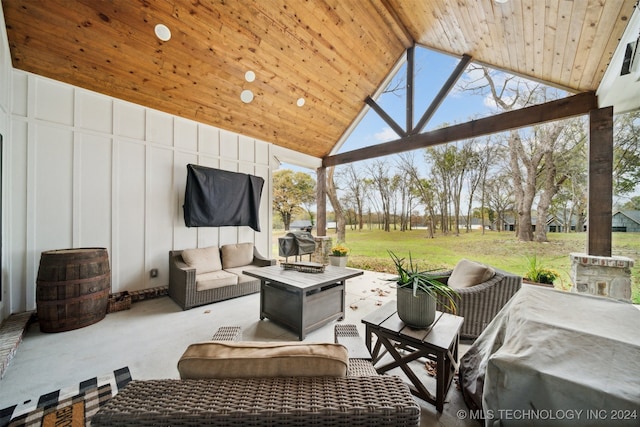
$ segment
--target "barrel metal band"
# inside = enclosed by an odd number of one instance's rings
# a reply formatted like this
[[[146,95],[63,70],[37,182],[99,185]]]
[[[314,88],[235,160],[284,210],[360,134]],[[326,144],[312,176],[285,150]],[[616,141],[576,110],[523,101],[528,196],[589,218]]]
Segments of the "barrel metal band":
[[[84,301],[88,299],[96,299],[101,298],[109,294],[109,289],[105,289],[98,292],[90,293],[75,297],[66,298],[62,300],[39,300],[37,305],[47,306],[67,304]]]
[[[82,284],[94,281],[98,281],[108,277],[110,277],[110,271],[101,275],[91,277],[87,278],[73,280],[55,281],[51,281],[37,280],[37,284],[52,285],[67,285]]]

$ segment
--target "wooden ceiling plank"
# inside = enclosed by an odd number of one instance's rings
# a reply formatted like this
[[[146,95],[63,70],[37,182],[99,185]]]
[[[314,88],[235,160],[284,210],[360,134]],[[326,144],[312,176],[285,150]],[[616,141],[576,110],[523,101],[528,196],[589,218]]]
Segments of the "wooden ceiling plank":
[[[563,69],[563,56],[567,50],[566,47],[568,39],[569,26],[571,22],[572,11],[574,0],[559,0],[558,3],[555,38],[553,49],[553,54],[550,81],[556,83],[560,83]]]
[[[402,21],[398,13],[391,4],[389,0],[371,0],[372,5],[378,12],[389,28],[394,32],[397,39],[402,43],[406,50],[414,46],[415,44],[415,39]]]
[[[607,47],[611,46],[610,39],[616,37],[615,27],[619,14],[623,13],[622,3],[625,0],[609,0],[602,6],[602,11],[592,45],[592,53],[599,52],[598,59],[593,55],[589,57],[589,61],[585,65],[584,73],[580,85],[590,87],[595,87],[605,72],[601,64],[607,64],[610,60],[610,55],[607,51]]]
[[[388,53],[393,50],[394,43],[386,36],[387,30],[376,26],[377,21],[372,20],[370,9],[357,13],[351,12],[345,9],[343,1],[335,6],[318,7],[318,2],[302,4],[310,9],[309,13],[304,15],[309,18],[297,28],[302,44],[328,52],[327,59],[333,65],[338,62],[341,66],[338,72],[342,74],[346,74],[351,71],[356,71],[360,79],[365,79],[373,85],[378,83],[370,78],[371,71],[377,70],[374,74],[379,74],[390,67],[395,59]],[[342,48],[328,42],[327,38],[321,35],[326,33],[335,35],[331,39],[344,41],[349,40],[354,28],[361,20],[366,21],[358,25],[366,31],[361,33],[370,37],[361,37],[365,44],[365,49],[353,49],[347,41]],[[341,25],[327,25],[325,16],[319,12],[326,8],[333,13],[334,19],[339,21]],[[372,55],[380,59],[370,67],[364,67],[363,64],[368,63]],[[294,22],[299,17],[295,15],[285,15],[285,22]],[[368,30],[372,25],[376,31]],[[292,13],[287,9],[287,13]]]
[[[586,114],[592,110],[597,109],[597,98],[593,92],[585,92],[565,98],[496,115],[415,135],[410,135],[404,138],[323,158],[323,167],[329,167],[417,149],[506,131]]]
[[[477,27],[473,30],[474,36],[469,38],[469,30],[473,27],[469,15],[469,9],[467,8],[451,7],[448,12],[454,17],[455,21],[459,23],[459,28],[463,34],[464,46],[460,47],[465,55],[476,50],[476,46],[479,42],[478,37],[479,32]]]
[[[510,41],[505,28],[505,21],[510,9],[509,2],[502,4],[498,4],[493,1],[491,6],[494,13],[494,24],[491,30],[493,34],[493,39],[497,42],[496,47],[492,53],[492,59],[497,68],[508,70],[514,68],[508,66],[510,54],[509,51],[509,45]]]
[[[534,39],[533,40],[534,69],[530,71],[531,75],[540,75],[544,67],[544,52],[545,48],[544,44],[545,38],[545,3],[539,0],[530,0],[531,2],[533,12],[531,18],[533,22]]]
[[[504,23],[508,56],[506,64],[516,64],[509,66],[519,74],[526,74],[524,50],[525,52],[524,41],[524,37],[522,27],[522,21],[519,17],[520,9],[520,2],[509,1],[502,6],[508,6],[502,10],[509,10],[504,16]]]
[[[582,24],[584,21],[586,14],[588,2],[586,1],[579,2],[572,2],[572,8],[566,41],[564,48],[564,52],[561,58],[561,68],[560,81],[571,81],[571,75],[576,63],[576,57],[578,56],[579,50],[580,37],[582,30]]]
[[[466,53],[472,56],[483,56],[487,55],[494,43],[491,37],[491,32],[487,30],[489,27],[485,10],[487,0],[480,0],[475,2],[470,2],[467,8],[464,10],[468,20],[468,27],[464,29],[465,31],[465,37],[468,37],[468,33],[469,29],[474,29],[475,36],[474,38],[473,45]]]
[[[336,70],[336,73],[323,73],[330,77],[328,82],[338,82],[343,81],[342,87],[336,88],[335,93],[339,93],[343,90],[351,91],[352,89],[348,86],[353,85],[359,86],[364,83],[363,78],[366,74],[362,67],[363,63],[358,64],[347,62],[347,67]],[[314,72],[312,71],[318,67],[317,61],[315,64],[311,61],[305,61],[307,62],[306,66],[309,67],[309,72]],[[331,65],[337,62],[333,60],[327,59],[326,63],[320,66]],[[357,74],[359,78],[355,78],[353,70],[362,70]],[[366,87],[371,88],[376,83],[370,82]],[[295,69],[296,65],[295,63],[290,66]],[[338,61],[339,64],[344,64],[344,61]],[[367,92],[371,92],[373,90],[368,88]],[[336,55],[338,52],[333,51],[333,55]]]
[[[453,6],[447,1],[437,0],[434,4],[434,8],[439,9],[440,13],[446,24],[445,31],[448,33],[452,51],[458,53],[459,56],[467,52],[468,48],[465,35],[462,29],[463,28],[463,24],[457,20],[453,10]]]
[[[546,0],[546,10],[544,23],[545,29],[543,61],[543,67],[541,76],[543,80],[552,81],[552,74],[554,55],[555,57],[554,47],[556,43],[557,21],[557,12],[560,0]]]
[[[582,24],[579,45],[577,51],[573,68],[570,78],[573,87],[580,87],[585,69],[585,65],[591,58],[594,40],[596,36],[597,24],[600,18],[603,9],[597,0],[589,0],[587,2],[584,20]]]
[[[533,6],[530,0],[522,0],[522,2],[519,6],[518,26],[522,29],[522,38],[523,48],[519,50],[522,57],[522,73],[528,75],[534,75],[535,69],[535,60],[534,47],[535,43]]]

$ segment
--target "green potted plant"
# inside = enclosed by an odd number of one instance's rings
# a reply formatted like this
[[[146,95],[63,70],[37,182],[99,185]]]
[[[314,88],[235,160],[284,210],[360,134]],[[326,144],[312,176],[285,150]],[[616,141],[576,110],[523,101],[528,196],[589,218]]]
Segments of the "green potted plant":
[[[409,252],[409,261],[407,266],[405,258],[401,258],[391,251],[388,251],[394,263],[398,275],[391,279],[397,283],[397,310],[399,318],[407,325],[416,328],[425,328],[433,324],[435,319],[436,305],[440,296],[453,313],[456,309],[455,299],[459,297],[456,291],[442,281],[446,276],[433,270],[421,271],[413,261]]]
[[[343,244],[339,244],[331,248],[331,253],[329,256],[330,265],[335,266],[342,267],[346,266],[350,249]]]
[[[559,277],[559,273],[556,271],[542,266],[536,255],[527,258],[527,270],[523,278],[526,283],[541,285],[549,287],[553,287],[555,280]]]

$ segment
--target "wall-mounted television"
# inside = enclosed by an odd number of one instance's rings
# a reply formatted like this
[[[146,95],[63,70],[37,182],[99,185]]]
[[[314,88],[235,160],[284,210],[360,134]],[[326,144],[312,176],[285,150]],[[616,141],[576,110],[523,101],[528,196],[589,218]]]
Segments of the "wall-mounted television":
[[[233,172],[191,164],[187,164],[187,179],[184,206],[183,204],[185,223],[188,227],[248,226],[256,231],[260,231],[259,216],[259,210],[262,190],[264,185],[264,179],[254,175]]]

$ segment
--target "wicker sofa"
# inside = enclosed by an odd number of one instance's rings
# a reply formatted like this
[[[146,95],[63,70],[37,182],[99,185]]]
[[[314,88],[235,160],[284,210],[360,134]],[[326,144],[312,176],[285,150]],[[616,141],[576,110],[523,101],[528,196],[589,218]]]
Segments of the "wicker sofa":
[[[267,259],[261,255],[252,243],[239,243],[227,245],[185,250],[174,250],[169,252],[169,261],[170,267],[168,292],[170,297],[184,310],[198,306],[258,292],[260,288],[260,280],[242,274],[243,270],[277,264],[274,259]]]
[[[132,381],[103,407],[91,420],[92,426],[155,426],[160,425],[183,426],[303,426],[307,425],[326,426],[418,426],[420,422],[420,408],[413,398],[408,386],[397,376],[378,375],[367,357],[369,352],[363,349],[355,325],[338,324],[336,328],[336,342],[346,345],[349,353],[347,377],[285,377],[159,380]],[[212,339],[217,340],[239,339],[239,327],[226,327],[218,330]]]
[[[479,264],[480,268],[486,268],[486,272],[476,271],[477,283],[465,284],[456,283],[456,279],[454,275],[456,268],[468,268],[469,261],[461,260],[453,270],[445,272],[442,280],[457,291],[460,297],[457,301],[456,315],[464,317],[461,333],[461,338],[476,339],[502,308],[522,286],[522,277],[502,270]],[[446,301],[440,297],[439,310],[450,312],[453,310],[446,309]],[[486,279],[479,279],[483,274]]]

